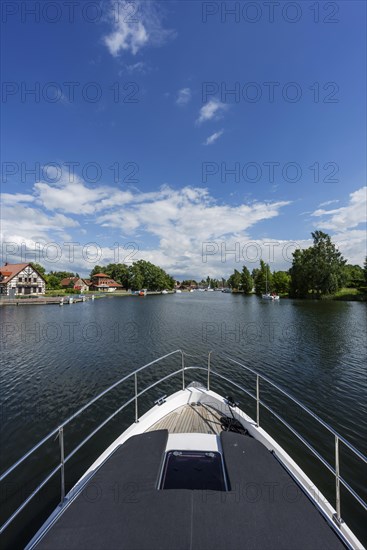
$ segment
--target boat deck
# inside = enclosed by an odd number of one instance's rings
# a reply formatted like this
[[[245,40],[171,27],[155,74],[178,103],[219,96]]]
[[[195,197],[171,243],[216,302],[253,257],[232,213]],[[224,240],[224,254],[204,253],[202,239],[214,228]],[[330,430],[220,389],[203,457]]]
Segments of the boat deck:
[[[220,436],[229,487],[227,491],[209,490],[169,489],[157,490],[157,484],[169,435],[166,430],[156,430],[131,437],[112,454],[101,466],[79,494],[61,512],[58,520],[53,522],[36,545],[37,550],[102,550],[109,549],[132,550],[267,550],[346,550],[343,544],[312,503],[274,456],[259,442],[249,436],[223,431]]]
[[[166,429],[170,433],[197,433],[214,434],[219,435],[222,430],[221,417],[225,414],[210,404],[196,403],[194,404],[187,404],[178,408],[164,417],[159,421],[150,427],[147,431],[152,431]]]

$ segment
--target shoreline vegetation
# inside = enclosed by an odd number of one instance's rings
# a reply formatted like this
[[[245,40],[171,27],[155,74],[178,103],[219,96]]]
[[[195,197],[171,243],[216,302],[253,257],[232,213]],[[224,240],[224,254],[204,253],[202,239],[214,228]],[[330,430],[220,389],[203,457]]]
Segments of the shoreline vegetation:
[[[70,289],[62,289],[58,290],[47,291],[43,296],[32,297],[28,296],[20,296],[13,299],[7,299],[0,300],[0,305],[11,305],[11,302],[27,301],[29,306],[30,299],[35,305],[44,298],[65,298],[71,296],[77,297],[84,296],[90,299],[93,294],[95,299],[110,298],[121,298],[134,296],[133,292],[126,290],[120,290],[110,293],[88,291],[81,293],[77,291],[70,291]],[[320,296],[310,293],[309,296],[302,298],[302,301],[352,301],[367,302],[367,287],[363,288],[347,288],[345,287],[332,294],[325,296]],[[230,293],[245,296],[243,297],[256,296],[255,292],[246,293],[242,290],[238,289],[233,289]],[[279,293],[281,299],[294,299],[287,293]],[[147,291],[146,295],[161,295],[162,291]],[[181,293],[190,293],[189,289],[183,289]],[[175,294],[175,290],[169,290],[166,294]]]
[[[320,231],[316,231],[312,233],[313,245],[306,249],[298,249],[294,251],[292,265],[288,271],[271,271],[270,266],[261,259],[259,268],[253,268],[251,273],[244,264],[241,272],[236,269],[227,279],[209,277],[200,281],[190,280],[177,281],[160,267],[144,260],[138,260],[130,265],[122,264],[95,265],[87,279],[81,278],[79,274],[63,271],[46,273],[45,268],[40,264],[32,263],[33,267],[46,279],[46,297],[61,297],[81,293],[81,287],[74,286],[74,279],[82,280],[85,287],[83,294],[88,295],[93,294],[97,297],[107,296],[128,296],[145,288],[148,294],[173,293],[176,289],[182,292],[196,289],[203,290],[218,290],[225,289],[234,293],[260,296],[266,293],[274,293],[283,298],[292,298],[310,300],[367,301],[367,256],[363,266],[348,264],[331,240],[330,236]],[[106,292],[101,288],[93,286],[93,278],[102,276],[110,278],[117,288],[112,292]],[[18,301],[22,296],[15,296]]]

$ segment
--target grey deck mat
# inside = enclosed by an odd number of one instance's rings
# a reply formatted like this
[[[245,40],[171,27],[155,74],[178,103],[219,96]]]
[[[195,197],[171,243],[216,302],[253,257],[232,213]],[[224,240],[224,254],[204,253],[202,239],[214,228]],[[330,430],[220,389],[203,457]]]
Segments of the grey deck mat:
[[[59,550],[189,550],[239,550],[243,549],[276,550],[337,550],[345,547],[316,509],[270,452],[251,437],[222,431],[221,438],[230,486],[230,492],[175,490],[157,491],[156,486],[168,435],[166,429],[154,432],[148,432],[131,438],[115,452],[88,483],[86,487],[37,545],[37,549]]]

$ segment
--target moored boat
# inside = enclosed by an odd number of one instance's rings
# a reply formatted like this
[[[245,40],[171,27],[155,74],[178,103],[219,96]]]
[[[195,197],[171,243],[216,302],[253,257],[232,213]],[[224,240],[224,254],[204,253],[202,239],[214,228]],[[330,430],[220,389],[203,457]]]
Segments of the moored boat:
[[[262,299],[276,301],[280,299],[279,295],[267,293],[266,294],[262,294]]]

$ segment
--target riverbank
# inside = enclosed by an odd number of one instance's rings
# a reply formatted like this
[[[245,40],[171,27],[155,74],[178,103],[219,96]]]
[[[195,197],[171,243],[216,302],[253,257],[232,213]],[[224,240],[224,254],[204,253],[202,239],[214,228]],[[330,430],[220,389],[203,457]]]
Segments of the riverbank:
[[[367,301],[367,293],[366,289],[348,288],[341,288],[337,293],[330,295],[321,297],[322,300],[329,300],[350,301]]]
[[[52,291],[48,292],[44,295],[31,297],[19,296],[13,298],[3,297],[0,300],[0,306],[40,305],[58,305],[71,304],[109,297],[119,297],[132,296],[137,297],[137,295],[127,291],[118,291],[111,293],[88,292],[81,294],[72,293],[63,290],[59,291]],[[162,295],[161,291],[148,291],[145,295]],[[175,291],[167,291],[167,294],[173,294]]]

